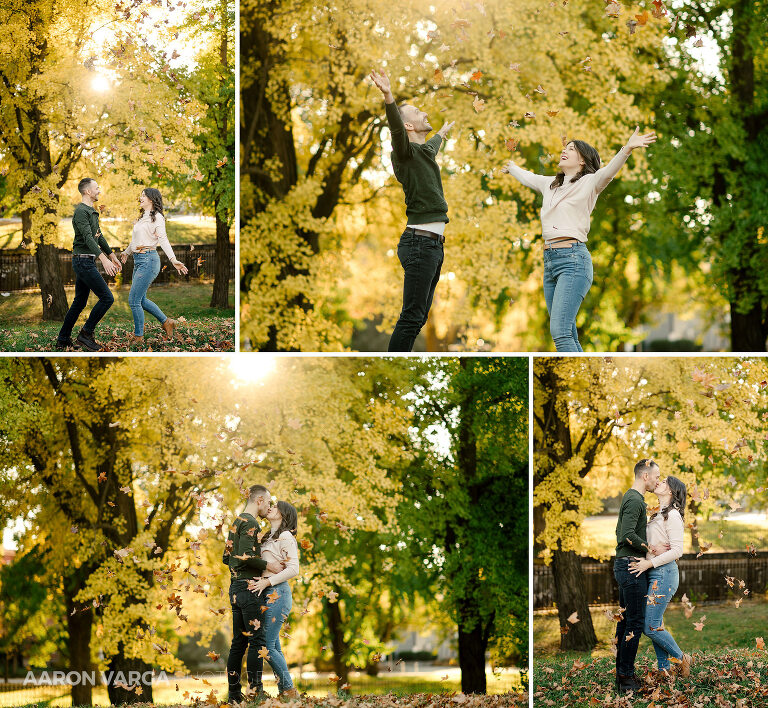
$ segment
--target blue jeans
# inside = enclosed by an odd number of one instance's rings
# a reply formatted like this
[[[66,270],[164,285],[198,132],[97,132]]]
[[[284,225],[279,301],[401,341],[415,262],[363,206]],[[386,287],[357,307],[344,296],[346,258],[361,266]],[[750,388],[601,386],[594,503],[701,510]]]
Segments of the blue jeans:
[[[280,693],[293,688],[293,684],[285,657],[282,652],[280,642],[280,631],[283,624],[291,612],[292,604],[292,596],[289,583],[285,581],[265,591],[262,597],[267,597],[274,592],[278,593],[278,597],[273,601],[267,599],[264,619],[266,647],[269,653],[267,660],[272,668],[277,680],[278,689]]]
[[[73,256],[72,265],[75,276],[75,296],[65,318],[57,338],[59,343],[64,343],[71,338],[72,330],[80,314],[87,304],[88,298],[91,290],[97,295],[98,299],[83,327],[83,332],[92,336],[97,325],[114,302],[114,298],[106,282],[97,268],[95,259],[86,257]]]
[[[558,352],[584,352],[577,337],[576,318],[579,308],[591,285],[593,277],[593,269],[591,257],[585,244],[580,242],[570,247],[544,249],[544,270],[543,285],[546,304],[550,317],[550,332]]]
[[[134,334],[141,337],[144,332],[144,314],[145,310],[155,317],[162,324],[167,318],[157,305],[146,297],[147,290],[160,272],[160,258],[156,251],[151,251],[144,253],[133,253],[134,266],[131,287],[129,295],[129,305],[133,315],[134,323]]]
[[[264,619],[261,608],[266,602],[265,595],[254,593],[248,590],[247,580],[231,580],[229,592],[233,621],[233,636],[227,666],[229,698],[230,702],[242,700],[241,673],[243,658],[247,649],[247,677],[249,688],[257,692],[263,691],[262,675],[263,671],[263,660],[258,654],[259,649],[264,646]],[[254,619],[260,623],[258,628],[254,629]]]
[[[614,575],[619,587],[619,601],[620,607],[625,608],[622,619],[617,623],[616,632],[617,645],[616,668],[617,676],[633,676],[635,672],[634,666],[640,639],[644,629],[646,605],[646,597],[648,590],[648,579],[647,574],[643,573],[638,577],[629,572],[628,565],[633,559],[628,556],[614,559]]]
[[[400,315],[392,334],[388,347],[388,352],[410,352],[420,331],[427,321],[436,286],[439,280],[444,254],[443,243],[429,237],[414,234],[406,230],[401,236],[398,246],[397,253],[404,272],[403,305]]]
[[[657,568],[652,568],[647,571],[648,579],[648,601],[645,613],[644,633],[652,640],[657,659],[659,669],[670,669],[669,656],[682,660],[683,653],[669,632],[663,628],[663,616],[667,606],[671,600],[679,586],[679,573],[677,563],[673,561]]]

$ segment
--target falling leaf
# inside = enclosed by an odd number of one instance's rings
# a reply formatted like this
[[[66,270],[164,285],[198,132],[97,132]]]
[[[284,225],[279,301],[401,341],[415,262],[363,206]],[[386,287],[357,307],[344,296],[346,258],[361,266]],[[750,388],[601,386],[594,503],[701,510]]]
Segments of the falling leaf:
[[[470,80],[473,81],[479,82],[480,80],[483,75],[482,71],[477,70],[479,71],[474,72],[470,77]]]
[[[575,611],[567,618],[568,623],[575,624],[579,622],[578,613],[579,612]]]
[[[474,110],[478,113],[485,109],[485,100],[481,99],[476,96],[473,101],[473,106]]]
[[[519,143],[519,141],[514,139],[515,138],[508,138],[505,142],[506,148],[510,151],[514,151],[517,147]]]
[[[444,79],[444,75],[441,69],[439,68],[435,70],[434,75],[434,82],[437,83],[443,83]]]

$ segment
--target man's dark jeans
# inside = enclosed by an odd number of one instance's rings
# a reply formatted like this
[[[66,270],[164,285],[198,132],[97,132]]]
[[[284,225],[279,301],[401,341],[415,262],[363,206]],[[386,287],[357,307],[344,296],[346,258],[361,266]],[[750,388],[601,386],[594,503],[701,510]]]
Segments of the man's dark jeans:
[[[633,559],[629,557],[615,558],[614,565],[614,576],[619,586],[619,599],[620,607],[625,609],[623,613],[623,619],[617,623],[616,631],[617,647],[616,668],[617,676],[634,676],[634,666],[640,639],[643,633],[648,587],[647,573],[642,573],[639,577],[629,573],[628,566]]]
[[[242,696],[241,673],[243,657],[248,650],[246,668],[249,687],[257,692],[263,691],[263,658],[258,655],[259,649],[266,646],[265,635],[263,624],[264,616],[261,607],[266,605],[266,598],[261,594],[248,591],[247,580],[231,580],[229,593],[233,619],[233,636],[227,665],[229,700],[233,701]],[[254,628],[254,620],[258,620],[259,628]],[[247,636],[243,633],[248,632],[252,636]]]
[[[98,270],[94,259],[85,257],[73,256],[72,261],[73,269],[76,277],[75,288],[75,297],[65,317],[64,322],[58,336],[58,341],[63,343],[71,338],[71,334],[79,316],[87,304],[88,298],[91,291],[95,293],[99,299],[83,326],[83,331],[92,336],[96,326],[114,302],[114,298],[106,282]]]
[[[443,262],[444,254],[443,244],[439,240],[424,236],[414,234],[409,230],[405,230],[401,236],[398,246],[398,256],[404,271],[403,307],[389,343],[388,352],[410,352],[421,329],[426,323]]]

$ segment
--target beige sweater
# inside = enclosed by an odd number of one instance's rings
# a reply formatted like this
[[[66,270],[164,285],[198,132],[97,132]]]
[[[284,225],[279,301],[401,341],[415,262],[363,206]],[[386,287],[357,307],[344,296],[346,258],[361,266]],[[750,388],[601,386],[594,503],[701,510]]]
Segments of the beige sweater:
[[[148,247],[154,249],[159,245],[172,263],[178,262],[173,251],[166,232],[166,225],[164,216],[159,213],[155,213],[155,222],[151,221],[149,212],[145,212],[142,216],[134,225],[131,243],[125,251],[124,254],[130,254],[142,247]]]
[[[565,178],[563,186],[551,190],[550,185],[554,181],[554,176],[539,175],[523,169],[510,160],[507,164],[508,172],[524,185],[541,193],[543,197],[541,212],[542,232],[545,242],[558,238],[569,237],[586,243],[590,226],[590,217],[600,193],[616,175],[629,156],[629,152],[623,146],[611,162],[594,173],[585,175],[575,182],[570,182]]]
[[[668,543],[672,548],[656,557],[649,552],[645,558],[652,561],[654,568],[661,566],[676,560],[683,555],[684,537],[684,525],[682,517],[676,509],[670,509],[666,522],[660,512],[647,524],[647,540],[649,546]]]
[[[285,529],[277,539],[264,540],[261,544],[261,558],[269,563],[275,561],[284,561],[288,564],[281,572],[274,574],[267,570],[263,571],[262,577],[268,577],[273,586],[297,576],[299,571],[298,545],[295,536]]]

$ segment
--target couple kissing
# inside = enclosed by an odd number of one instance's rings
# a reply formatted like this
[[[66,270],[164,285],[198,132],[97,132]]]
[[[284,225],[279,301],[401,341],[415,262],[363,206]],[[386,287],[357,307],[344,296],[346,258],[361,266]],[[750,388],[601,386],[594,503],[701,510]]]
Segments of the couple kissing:
[[[249,699],[259,701],[269,697],[263,687],[263,660],[267,660],[275,674],[280,697],[298,698],[298,692],[294,687],[280,643],[280,631],[292,608],[292,596],[289,580],[299,575],[298,543],[296,539],[298,516],[295,507],[284,501],[274,503],[266,487],[257,484],[249,488],[246,507],[238,516],[230,529],[221,561],[229,568],[231,577],[229,595],[232,613],[233,635],[227,666],[228,704],[241,703],[244,699],[241,682],[242,663],[247,650],[246,668]],[[269,530],[259,537],[260,519],[266,519],[270,525]]]
[[[639,690],[642,686],[635,673],[635,662],[641,635],[645,634],[652,642],[656,654],[659,678],[670,678],[673,663],[682,678],[689,677],[693,658],[681,650],[663,623],[663,614],[679,586],[677,559],[683,555],[686,486],[677,478],[670,475],[661,481],[659,465],[651,459],[642,459],[634,467],[634,484],[623,496],[616,529],[617,542],[614,575],[619,587],[619,600],[622,616],[616,627],[616,687],[619,693]],[[647,520],[647,507],[643,497],[646,492],[655,492],[660,508]]]

